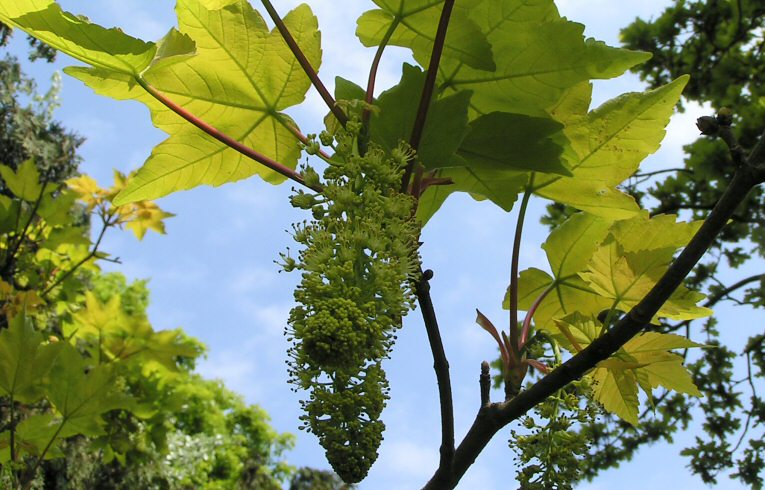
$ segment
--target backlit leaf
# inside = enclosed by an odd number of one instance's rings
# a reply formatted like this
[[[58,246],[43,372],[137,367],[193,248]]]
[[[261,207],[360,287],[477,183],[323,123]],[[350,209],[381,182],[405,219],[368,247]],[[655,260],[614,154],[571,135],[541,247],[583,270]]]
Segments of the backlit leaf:
[[[609,219],[624,219],[635,215],[639,210],[633,199],[615,188],[636,171],[642,159],[657,150],[665,134],[665,128],[688,78],[684,76],[667,85],[648,92],[626,94],[607,102],[597,109],[566,125],[565,134],[571,142],[571,151],[564,153],[574,176],[541,176],[534,181],[536,194]]]
[[[541,116],[546,116],[546,109],[557,103],[567,90],[583,81],[595,78],[611,78],[621,74],[630,67],[647,59],[651,55],[611,47],[583,36],[584,26],[561,18],[552,0],[536,0],[525,2],[513,0],[484,0],[470,9],[469,16],[486,36],[491,45],[496,68],[492,71],[482,71],[450,59],[444,60],[440,68],[440,84],[449,91],[466,89],[474,92],[472,107],[476,116],[496,111]]]
[[[154,124],[172,135],[155,148],[152,155],[128,186],[114,201],[116,205],[156,197],[202,184],[219,185],[257,174],[267,181],[279,184],[284,177],[236,152],[189,124],[146,92],[146,82],[194,115],[241,142],[294,169],[300,154],[293,121],[279,111],[302,101],[310,83],[278,32],[269,30],[261,16],[245,1],[217,3],[208,8],[198,0],[180,0],[176,7],[180,32],[173,31],[157,44],[136,40],[116,29],[108,30],[63,12],[55,5],[35,12],[33,0],[23,0],[27,13],[18,17],[18,8],[0,10],[0,18],[50,42],[53,46],[91,65],[88,69],[81,67],[68,68],[66,72],[80,79],[100,94],[119,99],[136,99],[150,107]],[[284,21],[314,67],[318,68],[320,59],[319,35],[316,19],[307,5],[301,5],[287,15]]]
[[[387,44],[411,48],[415,58],[423,67],[427,67],[430,57],[444,1],[424,0],[373,0],[381,9],[366,12],[358,19],[356,34],[365,46],[376,46],[380,44],[391,27],[395,28]],[[444,47],[443,58],[450,58],[482,70],[491,70],[495,68],[490,47],[485,36],[474,22],[468,18],[468,14],[481,0],[458,0],[453,10]]]

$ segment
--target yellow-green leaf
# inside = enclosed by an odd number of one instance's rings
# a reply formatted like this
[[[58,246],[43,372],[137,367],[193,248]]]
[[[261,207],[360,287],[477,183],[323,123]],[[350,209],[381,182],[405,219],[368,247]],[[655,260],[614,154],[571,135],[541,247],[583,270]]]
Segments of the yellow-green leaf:
[[[20,164],[15,172],[11,168],[4,165],[0,165],[0,174],[9,190],[17,197],[26,201],[33,202],[39,199],[43,190],[39,173],[34,162],[30,159]]]
[[[594,380],[593,393],[596,399],[602,404],[603,408],[633,425],[638,425],[638,409],[639,405],[637,380],[633,370],[612,370],[604,368],[596,368],[590,376]]]
[[[378,46],[392,27],[394,31],[388,36],[388,44],[411,48],[415,58],[423,67],[428,66],[444,1],[440,0],[373,0],[381,9],[366,12],[358,19],[356,34],[365,46]],[[443,50],[443,58],[450,58],[481,70],[493,70],[495,67],[490,46],[481,30],[467,15],[483,0],[458,0],[452,12]]]
[[[565,133],[571,142],[571,149],[563,155],[568,158],[573,177],[555,176],[542,176],[535,180],[535,193],[543,197],[562,202],[582,210],[611,219],[624,219],[633,216],[639,211],[633,199],[615,188],[634,172],[644,158],[657,150],[665,134],[665,128],[682,91],[688,80],[686,75],[669,84],[648,92],[626,94],[607,102],[597,109],[580,118],[570,115]]]

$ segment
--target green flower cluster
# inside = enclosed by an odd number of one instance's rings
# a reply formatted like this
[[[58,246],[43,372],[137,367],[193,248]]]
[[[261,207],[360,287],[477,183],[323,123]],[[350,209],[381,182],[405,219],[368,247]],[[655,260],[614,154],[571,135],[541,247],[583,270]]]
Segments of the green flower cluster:
[[[593,423],[600,412],[596,403],[592,401],[590,379],[586,377],[567,386],[535,407],[533,413],[520,419],[526,431],[522,433],[512,430],[509,446],[514,450],[521,465],[517,477],[522,490],[571,490],[576,483],[582,479],[582,460],[588,453],[590,439],[581,431],[576,431],[576,426],[586,426]]]
[[[389,154],[371,145],[363,155],[359,153],[357,136],[348,130],[335,135],[335,153],[321,180],[312,168],[304,168],[304,176],[308,184],[323,190],[315,194],[298,191],[291,199],[293,206],[312,211],[313,220],[293,225],[295,240],[303,246],[297,259],[282,255],[284,270],[302,270],[302,279],[294,294],[297,305],[291,310],[287,334],[292,343],[289,353],[290,375],[294,384],[310,392],[309,400],[303,401],[305,429],[317,435],[333,468],[344,481],[351,483],[362,480],[376,459],[384,427],[380,417],[388,396],[388,384],[380,363],[390,352],[403,316],[413,307],[412,273],[418,270],[417,240],[419,229],[413,217],[413,197],[399,192],[403,171],[411,152],[403,145]],[[333,142],[327,133],[321,134],[321,143]],[[317,143],[306,147],[309,153],[317,151]]]

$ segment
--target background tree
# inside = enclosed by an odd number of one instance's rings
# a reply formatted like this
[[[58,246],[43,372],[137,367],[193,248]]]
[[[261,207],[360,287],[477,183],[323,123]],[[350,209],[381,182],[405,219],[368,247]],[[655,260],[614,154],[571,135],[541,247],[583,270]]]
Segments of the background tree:
[[[585,434],[594,441],[588,457],[583,460],[586,475],[591,479],[600,471],[630,459],[640,447],[661,440],[672,441],[673,435],[701,415],[703,432],[696,436],[695,443],[681,452],[689,458],[690,468],[706,483],[715,483],[723,471],[757,489],[763,484],[765,405],[761,396],[765,364],[765,332],[749,338],[743,351],[734,353],[727,345],[737,332],[729,317],[712,317],[701,322],[662,323],[658,331],[683,333],[714,347],[689,356],[694,381],[705,396],[699,398],[683,397],[665,393],[656,400],[657,409],[644,411],[641,426],[633,426],[610,417],[587,428]],[[621,31],[624,46],[653,53],[653,58],[633,69],[651,87],[658,87],[684,73],[693,74],[682,96],[685,101],[732,109],[733,133],[743,152],[752,150],[765,123],[765,74],[764,51],[765,6],[759,1],[740,0],[716,2],[677,0],[652,21],[638,19]],[[760,310],[765,304],[765,194],[760,187],[749,194],[714,245],[708,257],[686,280],[688,287],[707,291],[707,307],[726,302]],[[625,187],[655,214],[676,213],[696,219],[703,218],[719,199],[735,168],[730,150],[722,140],[703,136],[685,147],[686,158],[682,167],[646,174],[636,174]],[[544,222],[555,224],[570,211],[559,205],[550,207]]]
[[[140,488],[277,489],[287,482],[294,469],[283,460],[284,452],[292,446],[292,436],[275,432],[268,423],[268,415],[257,406],[249,405],[218,381],[206,380],[194,373],[196,361],[205,351],[204,345],[178,331],[153,331],[146,314],[150,295],[144,280],[129,284],[120,273],[102,274],[95,263],[108,257],[99,250],[100,237],[109,227],[126,226],[141,238],[148,228],[163,231],[161,219],[168,216],[150,205],[140,211],[148,220],[139,219],[133,210],[123,215],[109,208],[106,192],[86,177],[75,177],[68,189],[62,182],[76,174],[80,159],[75,150],[84,141],[51,118],[58,100],[56,83],[47,94],[38,94],[34,81],[25,76],[16,60],[7,56],[0,64],[0,163],[7,163],[3,170],[0,222],[0,303],[4,327],[0,336],[0,348],[7,349],[12,342],[10,332],[21,332],[14,324],[9,331],[5,318],[29,318],[46,337],[37,347],[52,352],[65,343],[72,342],[71,358],[93,370],[105,365],[115,366],[111,382],[133,401],[121,409],[90,413],[92,419],[103,419],[101,429],[93,432],[63,429],[60,436],[39,433],[39,440],[23,437],[40,417],[48,416],[57,402],[55,395],[19,401],[7,395],[0,397],[0,485],[4,488],[97,489]],[[30,38],[33,58],[51,59],[55,51]],[[90,241],[90,219],[103,226],[96,244]],[[9,352],[22,366],[24,353],[13,346]],[[0,369],[4,380],[10,366],[6,356]],[[65,371],[73,368],[62,361],[56,368]],[[2,30],[2,42],[7,41],[8,30]],[[29,329],[29,343],[38,334]],[[59,382],[72,382],[72,378],[58,377]],[[37,185],[37,194],[26,194]],[[96,400],[107,394],[95,392]],[[41,385],[43,391],[54,389]]]

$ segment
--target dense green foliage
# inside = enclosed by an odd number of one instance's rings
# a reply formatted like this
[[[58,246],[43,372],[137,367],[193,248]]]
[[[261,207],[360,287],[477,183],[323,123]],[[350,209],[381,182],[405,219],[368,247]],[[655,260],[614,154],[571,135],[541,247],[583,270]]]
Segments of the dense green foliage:
[[[263,410],[247,404],[217,381],[205,380],[193,373],[195,361],[204,351],[204,345],[178,331],[154,331],[146,316],[149,294],[144,280],[128,284],[122,275],[99,273],[96,260],[107,257],[89,237],[90,223],[103,225],[98,238],[109,228],[124,225],[141,238],[148,228],[163,232],[162,219],[170,215],[149,202],[122,208],[111,207],[106,198],[116,192],[99,188],[92,179],[83,176],[60,183],[75,172],[79,160],[75,151],[81,140],[50,119],[57,100],[55,88],[47,95],[38,96],[33,82],[22,74],[18,62],[8,57],[0,66],[3,123],[0,133],[0,159],[13,165],[0,167],[3,180],[2,192],[0,301],[4,327],[0,334],[0,402],[0,485],[4,488],[177,488],[281,488],[293,470],[280,459],[293,442],[291,436],[274,433]],[[117,185],[126,180],[118,174]],[[24,106],[23,96],[32,101]]]
[[[289,179],[305,187],[292,196],[292,205],[312,211],[314,219],[294,226],[294,238],[301,246],[297,259],[283,255],[284,268],[303,272],[286,332],[294,343],[289,352],[292,381],[307,393],[304,421],[326,449],[328,459],[342,478],[351,483],[364,478],[382,439],[381,414],[388,391],[381,360],[391,354],[395,332],[416,296],[421,306],[438,378],[442,423],[441,460],[430,488],[453,488],[487,441],[483,436],[522,416],[530,434],[515,433],[511,444],[520,456],[519,481],[527,488],[570,488],[587,468],[585,439],[600,440],[593,418],[599,409],[632,427],[640,424],[640,391],[651,407],[655,390],[695,396],[707,391],[706,404],[723,404],[726,397],[706,388],[719,376],[726,377],[724,350],[708,349],[705,379],[688,370],[675,350],[699,346],[685,337],[664,332],[637,332],[651,324],[691,321],[711,314],[695,291],[711,273],[707,264],[687,288],[677,286],[697,259],[679,267],[680,279],[667,272],[677,251],[703,232],[700,222],[680,223],[675,215],[650,216],[638,206],[644,196],[629,185],[642,160],[657,149],[688,77],[675,71],[647,92],[625,94],[591,110],[592,80],[613,78],[649,59],[647,53],[611,47],[583,36],[583,27],[560,16],[552,0],[469,0],[434,2],[423,0],[373,0],[377,7],[359,18],[356,33],[363,45],[377,48],[379,57],[388,43],[409,48],[420,67],[403,65],[400,83],[374,98],[376,60],[366,89],[338,78],[334,100],[315,75],[322,58],[317,18],[302,4],[280,19],[269,1],[261,1],[277,26],[270,31],[261,14],[245,0],[177,0],[178,26],[155,44],[63,11],[53,0],[20,0],[0,5],[0,19],[89,65],[65,70],[103,96],[140,101],[150,109],[154,124],[169,134],[136,173],[105,192],[85,177],[69,184],[106,225],[127,224],[140,239],[148,228],[161,232],[165,213],[147,200],[203,184],[218,185],[257,174],[274,185]],[[468,453],[455,448],[448,370],[428,286],[417,257],[420,231],[452,192],[465,192],[509,211],[522,193],[505,307],[511,312],[506,331],[479,312],[477,323],[494,337],[500,349],[505,401],[491,405],[487,372],[481,377],[481,409],[467,437]],[[558,210],[573,209],[543,245],[552,271],[518,270],[524,213],[532,196],[553,200]],[[104,358],[129,367],[94,318],[112,317],[121,305],[85,295],[85,312],[72,316],[82,326],[63,330],[100,367]],[[330,111],[318,140],[304,136],[283,110],[302,102],[311,83],[318,88]],[[172,339],[143,326],[147,348],[142,353],[161,371],[178,371],[176,356],[193,357]],[[31,164],[3,177],[16,196],[30,203],[46,189],[27,185]],[[715,47],[748,40],[741,33],[744,13],[755,15],[757,8],[737,3],[738,29],[730,28]],[[698,186],[727,181],[736,166],[723,164],[704,175]],[[757,161],[738,180],[751,187],[762,181]],[[302,149],[324,168],[322,180],[312,164],[296,170]],[[546,388],[555,387],[516,413],[512,404]],[[740,473],[749,475],[760,460],[754,444]],[[592,362],[566,379],[566,368],[584,358]],[[536,385],[526,378],[531,369],[549,376]],[[724,250],[730,262],[742,262],[742,250]],[[704,253],[707,237],[701,237],[689,255]],[[565,389],[564,384],[586,373],[578,389]],[[682,191],[667,187],[654,195],[682,196]],[[722,113],[716,125],[729,129],[731,118]],[[178,351],[150,347],[152,341],[174,346]],[[670,19],[661,28],[671,31],[680,19]],[[514,418],[491,419],[504,410]],[[746,93],[760,98],[752,83]],[[756,363],[765,357],[751,348]],[[45,290],[57,291],[63,278]]]
[[[690,468],[706,483],[715,484],[721,475],[729,474],[755,489],[763,485],[765,461],[762,427],[765,422],[764,403],[755,387],[762,381],[765,365],[765,336],[761,333],[748,339],[743,352],[735,352],[726,346],[732,336],[738,335],[725,318],[711,318],[701,324],[686,322],[664,322],[657,329],[663,332],[691,333],[715,349],[703,349],[689,366],[694,380],[703,396],[697,399],[665,393],[657,399],[655,411],[645,411],[641,426],[634,427],[609,418],[586,429],[593,441],[589,456],[583,460],[585,473],[591,478],[601,470],[629,459],[644,445],[660,440],[671,440],[675,432],[688,426],[698,413],[703,417],[703,433],[698,434],[694,444],[681,451],[689,460]],[[652,87],[657,87],[683,73],[694,74],[682,96],[687,101],[732,108],[733,131],[743,149],[751,150],[765,125],[765,92],[761,81],[765,75],[762,61],[765,9],[761,2],[744,0],[729,2],[677,1],[651,21],[638,19],[622,31],[623,41],[627,47],[654,52],[653,58],[634,70]],[[765,249],[765,195],[761,189],[755,189],[740,206],[730,224],[721,235],[708,259],[686,280],[689,287],[709,291],[708,307],[725,300],[758,309],[765,305],[765,273],[760,260]],[[629,191],[650,208],[652,214],[682,212],[696,219],[701,219],[719,198],[734,169],[729,150],[722,141],[702,137],[685,148],[687,156],[683,166],[651,179],[638,175],[627,183]],[[548,222],[559,223],[561,206],[552,207]],[[737,270],[737,274],[726,274],[730,269]]]

